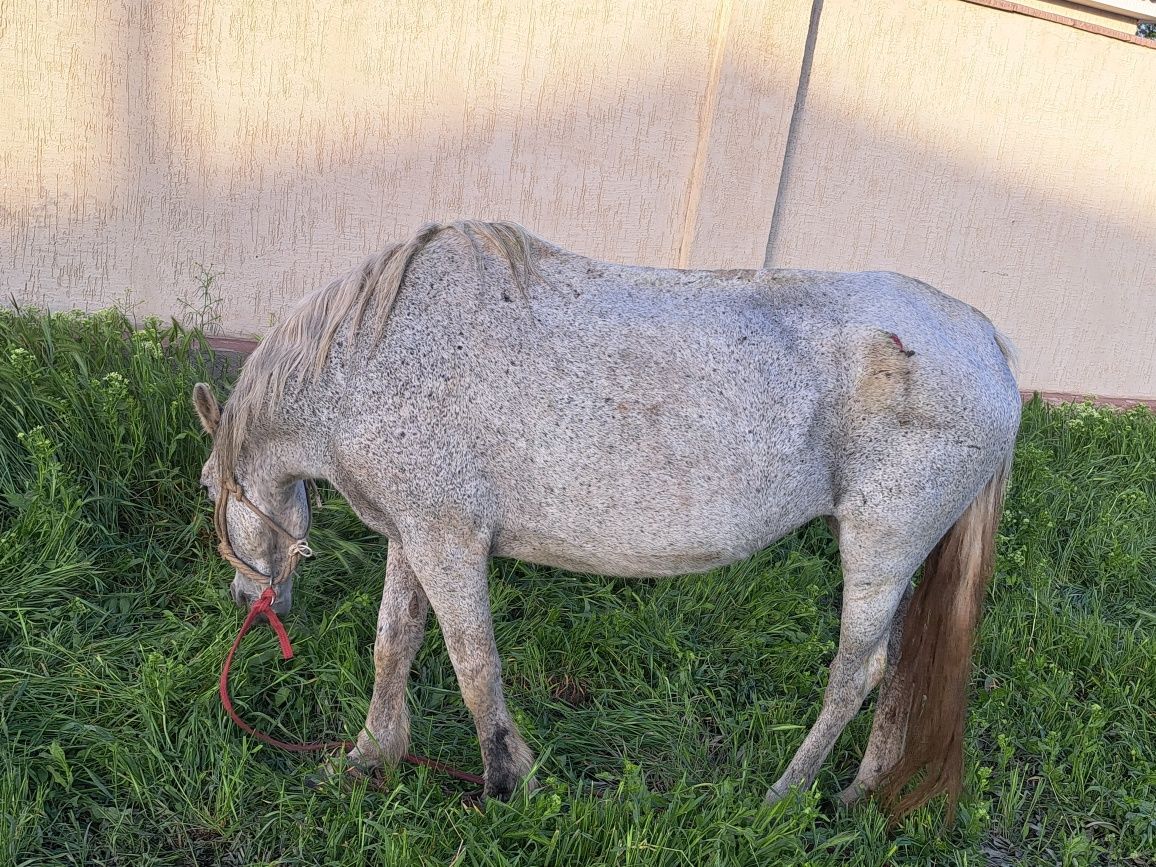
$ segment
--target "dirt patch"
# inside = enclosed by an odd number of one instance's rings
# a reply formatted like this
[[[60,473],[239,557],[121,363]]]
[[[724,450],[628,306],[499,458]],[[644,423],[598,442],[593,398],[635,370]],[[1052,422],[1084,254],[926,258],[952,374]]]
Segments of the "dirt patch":
[[[549,676],[547,682],[551,697],[572,707],[580,707],[590,704],[591,700],[587,686],[580,680],[569,675]]]

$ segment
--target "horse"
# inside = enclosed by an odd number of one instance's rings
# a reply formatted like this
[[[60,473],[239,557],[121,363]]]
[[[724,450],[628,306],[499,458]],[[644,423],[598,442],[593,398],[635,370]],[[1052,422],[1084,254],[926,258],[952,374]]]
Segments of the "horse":
[[[195,385],[192,403],[213,445],[200,480],[215,505],[222,552],[237,568],[230,594],[244,608],[264,594],[276,614],[287,612],[311,517],[306,482],[324,478],[389,546],[374,646],[375,681],[365,724],[347,757],[352,767],[367,769],[395,763],[408,747],[407,677],[432,606],[481,746],[485,797],[506,798],[530,775],[535,761],[505,703],[487,589],[488,558],[507,557],[563,569],[627,577],[684,575],[740,561],[815,518],[825,518],[838,542],[843,578],[840,636],[819,714],[766,798],[772,802],[811,782],[844,728],[876,685],[881,689],[859,772],[839,797],[846,805],[871,793],[899,817],[943,793],[953,818],[962,783],[964,721],[974,635],[981,612],[1021,411],[1010,342],[977,310],[910,277],[884,272],[841,273],[800,270],[681,270],[613,264],[578,255],[505,221],[429,224],[302,300],[249,355],[223,408],[205,383]]]

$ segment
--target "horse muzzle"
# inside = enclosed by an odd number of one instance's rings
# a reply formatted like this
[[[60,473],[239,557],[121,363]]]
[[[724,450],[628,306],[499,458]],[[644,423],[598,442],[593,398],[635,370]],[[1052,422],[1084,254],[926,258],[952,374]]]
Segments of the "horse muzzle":
[[[247,610],[255,604],[265,588],[237,573],[230,586],[230,595],[234,602],[240,607]],[[270,607],[279,617],[287,614],[291,608],[292,594],[291,582],[282,582],[274,587],[276,596]]]

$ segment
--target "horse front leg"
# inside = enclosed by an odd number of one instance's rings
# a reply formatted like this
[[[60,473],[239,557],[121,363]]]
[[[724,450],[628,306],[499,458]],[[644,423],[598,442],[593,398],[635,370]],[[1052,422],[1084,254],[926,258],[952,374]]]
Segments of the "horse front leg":
[[[389,544],[385,579],[379,611],[374,648],[375,682],[365,725],[348,757],[355,766],[365,769],[398,762],[409,748],[410,721],[406,697],[406,686],[411,665],[424,636],[429,604],[425,593],[406,559],[400,542],[391,540]]]
[[[486,577],[489,552],[489,539],[462,533],[462,538],[431,540],[416,544],[407,538],[407,555],[438,619],[465,703],[473,716],[481,749],[484,769],[484,795],[507,799],[521,781],[529,776],[534,760],[533,754],[520,735],[505,702],[501,677],[501,664],[494,638]]]

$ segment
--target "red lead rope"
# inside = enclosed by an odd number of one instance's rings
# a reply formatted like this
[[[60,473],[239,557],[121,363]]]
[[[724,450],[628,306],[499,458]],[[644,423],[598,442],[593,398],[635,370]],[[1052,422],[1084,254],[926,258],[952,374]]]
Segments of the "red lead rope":
[[[277,635],[284,660],[292,658],[293,652],[287,632],[272,606],[276,594],[271,587],[265,590],[250,609],[224,661],[219,680],[219,694],[223,707],[235,724],[250,735],[265,743],[293,753],[303,753],[335,749],[348,750],[354,747],[353,742],[340,741],[297,743],[285,742],[256,730],[242,719],[236,711],[228,691],[228,680],[233,659],[242,641],[255,622],[263,613]],[[428,767],[462,781],[477,785],[484,785],[484,777],[461,771],[431,759],[406,753],[400,758],[407,763]]]

